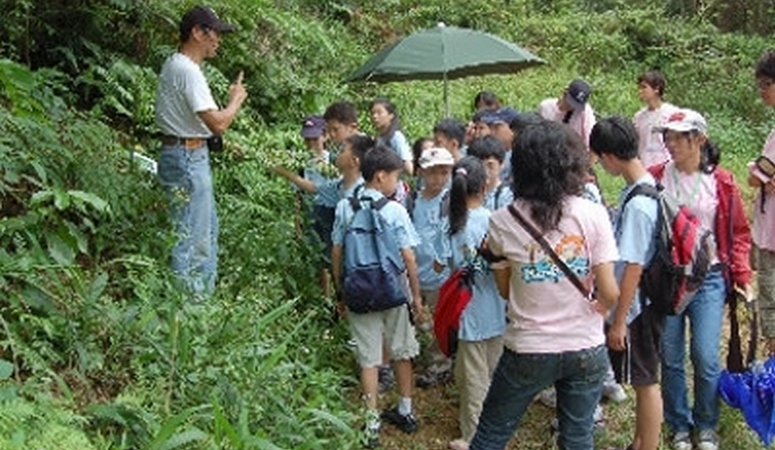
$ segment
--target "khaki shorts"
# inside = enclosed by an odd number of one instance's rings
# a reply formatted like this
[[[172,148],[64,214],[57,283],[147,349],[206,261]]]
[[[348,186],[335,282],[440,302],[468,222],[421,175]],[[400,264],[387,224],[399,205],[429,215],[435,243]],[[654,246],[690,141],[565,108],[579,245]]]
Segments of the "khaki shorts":
[[[356,354],[361,368],[377,367],[382,364],[383,336],[392,360],[407,360],[419,355],[419,345],[415,336],[415,329],[410,319],[409,304],[401,306],[382,311],[362,314],[354,313],[348,310],[347,317],[353,339],[356,345]]]

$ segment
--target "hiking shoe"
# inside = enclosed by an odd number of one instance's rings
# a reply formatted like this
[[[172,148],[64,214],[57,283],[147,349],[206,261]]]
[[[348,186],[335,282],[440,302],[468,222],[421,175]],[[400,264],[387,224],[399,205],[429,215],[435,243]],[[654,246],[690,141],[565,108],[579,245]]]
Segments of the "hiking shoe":
[[[408,434],[412,434],[416,432],[418,428],[418,424],[416,419],[412,413],[405,415],[400,414],[397,406],[391,409],[383,411],[380,417],[382,420],[395,426],[405,433]]]
[[[362,431],[361,441],[363,448],[370,449],[374,449],[380,447],[380,438],[379,440],[380,432],[379,428],[364,427]]]
[[[719,439],[717,433],[712,429],[699,430],[698,437],[697,448],[700,450],[718,450],[719,446]]]
[[[617,383],[613,383],[609,384],[605,384],[603,387],[603,396],[608,400],[615,403],[621,403],[627,399],[627,395],[624,389],[621,384]]]
[[[395,378],[393,370],[391,366],[380,366],[378,370],[378,390],[379,394],[383,394],[390,391],[395,385]]]
[[[429,370],[424,373],[417,376],[415,380],[415,383],[417,387],[425,389],[430,388],[437,385],[447,383],[451,378],[451,371],[435,371]]]
[[[550,387],[540,392],[537,396],[537,400],[544,405],[550,408],[556,408],[557,404],[557,398],[556,391],[554,387]]]
[[[690,433],[686,431],[682,431],[674,433],[671,439],[671,446],[673,450],[692,450],[692,446],[691,437]]]

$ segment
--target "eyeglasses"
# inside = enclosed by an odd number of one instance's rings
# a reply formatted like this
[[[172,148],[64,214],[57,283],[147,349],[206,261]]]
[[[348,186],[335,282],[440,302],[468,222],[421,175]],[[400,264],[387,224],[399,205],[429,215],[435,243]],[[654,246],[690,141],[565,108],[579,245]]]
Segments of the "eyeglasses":
[[[775,81],[774,81],[770,79],[760,79],[756,81],[756,87],[760,90],[766,90],[770,88],[774,83],[775,85]]]

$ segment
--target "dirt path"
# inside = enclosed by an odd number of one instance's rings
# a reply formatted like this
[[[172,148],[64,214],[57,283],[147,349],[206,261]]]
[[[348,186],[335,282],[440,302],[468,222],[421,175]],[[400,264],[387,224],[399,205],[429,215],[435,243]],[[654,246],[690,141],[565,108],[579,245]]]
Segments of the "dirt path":
[[[459,437],[457,419],[458,415],[457,392],[454,382],[429,389],[416,389],[413,394],[414,409],[420,424],[420,429],[416,434],[406,435],[390,425],[383,425],[382,438],[382,448],[388,450],[447,450],[449,441]],[[517,433],[517,437],[509,444],[508,449],[533,450],[550,450],[556,448],[549,424],[554,416],[554,410],[535,403],[529,409]],[[382,399],[381,404],[391,404],[395,399],[393,393]]]

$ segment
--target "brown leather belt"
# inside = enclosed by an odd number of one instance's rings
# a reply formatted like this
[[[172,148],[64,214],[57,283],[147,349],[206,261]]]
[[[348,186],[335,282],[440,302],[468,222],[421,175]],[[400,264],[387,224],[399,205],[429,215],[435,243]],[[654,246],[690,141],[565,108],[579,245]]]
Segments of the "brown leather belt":
[[[206,144],[206,139],[202,138],[186,138],[168,135],[166,135],[161,137],[161,141],[164,146],[175,146],[179,145],[183,146],[188,150],[197,149],[202,147]]]

